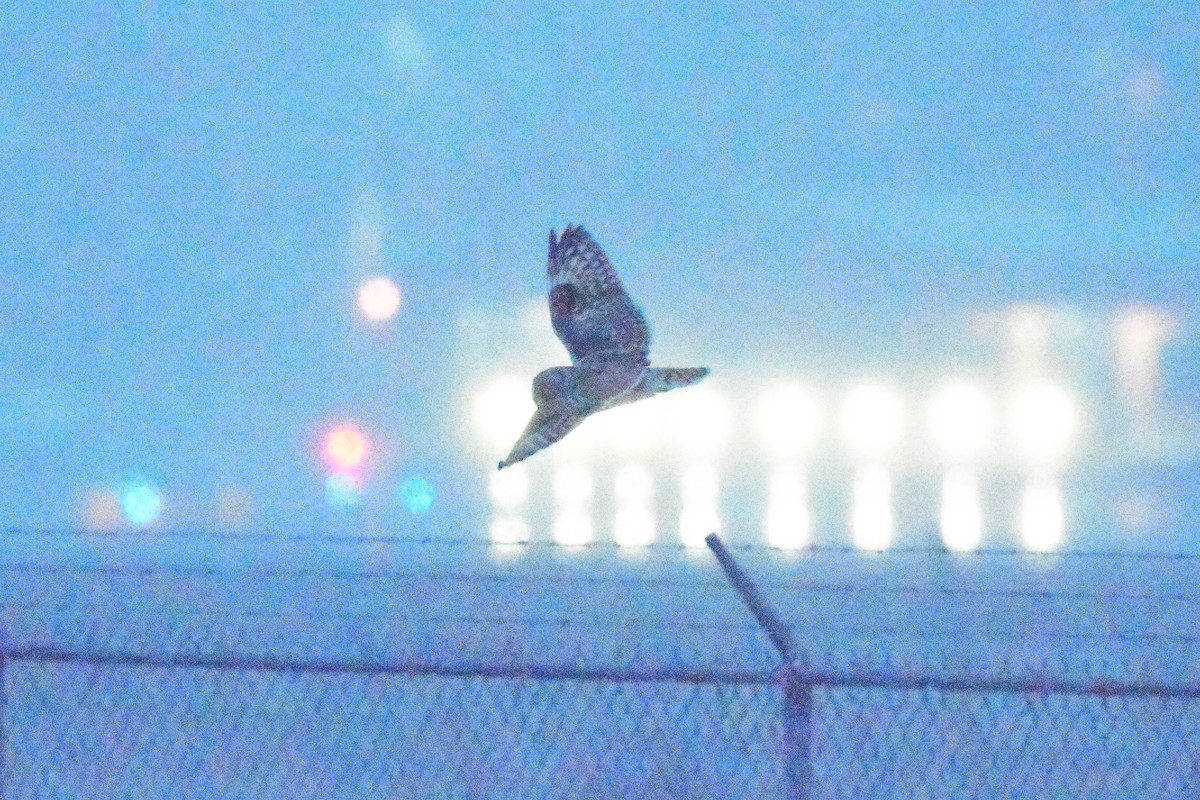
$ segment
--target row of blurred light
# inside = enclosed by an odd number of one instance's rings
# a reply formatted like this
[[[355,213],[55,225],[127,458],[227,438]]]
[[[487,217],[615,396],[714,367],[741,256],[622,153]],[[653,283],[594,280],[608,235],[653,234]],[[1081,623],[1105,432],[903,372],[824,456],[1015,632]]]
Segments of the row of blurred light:
[[[145,528],[158,522],[164,511],[166,503],[163,492],[152,482],[140,476],[124,481],[117,489],[94,489],[85,496],[82,512],[84,525],[93,530],[110,530],[122,527]],[[322,442],[322,458],[328,470],[325,479],[325,500],[330,507],[340,510],[352,509],[361,503],[363,495],[364,468],[370,451],[370,439],[354,424],[342,424],[329,429]],[[253,501],[248,491],[226,488],[217,492],[215,499],[216,520],[220,525],[236,527],[248,523],[253,516]],[[422,476],[410,476],[402,482],[398,491],[399,500],[412,515],[424,514],[433,506],[434,490],[430,481]]]
[[[125,526],[144,528],[157,523],[164,512],[165,502],[162,491],[149,480],[136,476],[114,489],[94,489],[85,495],[82,511],[84,525],[95,530],[110,530]],[[328,505],[337,509],[350,509],[361,503],[363,492],[363,468],[370,450],[368,437],[354,424],[341,424],[329,430],[323,440],[322,455],[328,470],[325,481],[325,497]],[[397,315],[403,300],[402,292],[392,279],[383,275],[375,275],[361,280],[355,292],[355,305],[360,316],[369,323],[385,323]],[[249,521],[253,513],[253,503],[247,491],[225,489],[218,492],[216,498],[216,519],[219,524],[237,526]],[[429,510],[433,502],[433,487],[426,478],[415,476],[403,481],[399,491],[400,499],[411,513],[419,514]],[[371,256],[363,266],[372,269],[378,268],[380,242],[371,240],[365,248]],[[371,226],[365,226],[366,239],[376,240],[382,235]]]
[[[807,483],[801,470],[785,465],[771,473],[763,525],[767,545],[783,550],[798,549],[813,545],[813,523]],[[891,546],[895,532],[891,475],[884,467],[872,466],[859,470],[854,477],[849,512],[850,529],[855,546],[868,551],[884,551]],[[641,547],[655,543],[654,479],[647,466],[633,462],[617,469],[613,481],[614,512],[611,530],[612,540],[620,547]],[[943,542],[949,550],[967,552],[979,548],[985,531],[979,480],[971,469],[956,467],[947,471],[941,485],[940,530]],[[591,544],[596,536],[591,509],[593,484],[591,472],[580,463],[568,463],[557,469],[553,479],[554,506],[553,537],[557,543],[567,547]],[[1064,537],[1065,523],[1060,485],[1051,478],[1035,477],[1026,481],[1019,500],[1017,531],[1026,548],[1044,553],[1058,547]],[[679,475],[679,541],[686,546],[699,547],[708,533],[721,530],[718,475],[711,466],[692,466]],[[527,503],[530,490],[529,469],[522,464],[493,474],[489,488],[494,511],[490,533],[493,543],[503,545],[529,541],[532,535],[527,520]]]
[[[144,479],[133,479],[113,489],[99,488],[88,491],[83,499],[81,514],[83,524],[88,530],[107,531],[123,528],[147,528],[159,523],[168,507],[168,499],[155,484]],[[217,491],[208,506],[212,513],[212,520],[221,528],[240,528],[252,522],[256,516],[254,498],[248,490],[225,488]],[[328,505],[337,510],[351,510],[362,501],[362,485],[356,478],[339,473],[331,473],[326,479],[325,498]],[[401,504],[412,515],[424,514],[432,507],[435,497],[433,483],[421,476],[411,476],[402,481],[396,493]]]
[[[593,523],[586,509],[591,495],[590,475],[582,463],[598,440],[627,453],[647,456],[657,449],[662,431],[670,431],[685,458],[679,476],[679,535],[685,545],[700,545],[707,533],[720,529],[716,451],[731,435],[734,407],[708,386],[600,413],[588,437],[586,424],[556,445],[554,538],[563,545],[582,545],[594,539]],[[944,472],[939,526],[947,548],[968,551],[980,546],[984,525],[977,468],[997,430],[997,406],[983,388],[963,380],[951,380],[931,393],[924,419]],[[1012,394],[1008,407],[1009,434],[1028,476],[1018,509],[1018,532],[1028,548],[1042,551],[1056,548],[1064,534],[1063,506],[1056,473],[1063,466],[1078,425],[1076,405],[1068,392],[1053,383],[1043,382],[1023,386]],[[772,459],[767,505],[762,519],[769,545],[789,549],[812,544],[812,517],[805,474],[826,422],[815,392],[798,384],[781,384],[763,394],[754,416],[757,437]],[[837,425],[855,465],[850,506],[850,528],[857,547],[878,551],[890,547],[894,534],[892,479],[887,462],[905,435],[906,411],[900,395],[883,383],[871,382],[850,388],[838,409]],[[612,538],[620,546],[646,545],[656,538],[651,470],[641,464],[628,464],[615,473],[616,512],[612,526]],[[509,447],[532,411],[527,388],[512,379],[499,379],[479,396],[475,411],[479,431],[491,446]],[[524,542],[530,534],[523,510],[529,483],[525,465],[519,465],[492,476],[491,493],[495,513],[491,538],[498,543]]]
[[[645,452],[658,445],[661,431],[673,432],[676,443],[689,455],[709,455],[724,445],[731,435],[735,408],[712,387],[700,387],[603,412],[554,447],[562,449],[586,447],[600,439],[626,452]],[[1038,382],[1023,386],[1012,394],[1008,406],[1008,431],[1019,455],[1031,464],[1054,466],[1066,458],[1078,425],[1076,404],[1068,392],[1052,382]],[[932,394],[924,415],[929,433],[947,460],[956,461],[979,459],[996,434],[998,415],[995,403],[982,387],[964,380],[947,381]],[[906,429],[906,409],[900,394],[885,384],[870,381],[851,388],[842,401],[836,423],[854,456],[867,459],[885,458],[902,440]],[[799,384],[782,384],[767,391],[757,405],[755,420],[759,440],[774,456],[793,458],[808,454],[820,440],[827,420],[814,392]],[[478,430],[490,447],[507,448],[513,443],[534,410],[528,382],[500,377],[477,396],[475,414]]]

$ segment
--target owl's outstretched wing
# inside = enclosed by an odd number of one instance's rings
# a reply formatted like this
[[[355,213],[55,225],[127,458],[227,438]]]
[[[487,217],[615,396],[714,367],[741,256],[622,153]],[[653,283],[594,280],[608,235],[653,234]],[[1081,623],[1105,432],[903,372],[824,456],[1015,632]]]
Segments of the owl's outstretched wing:
[[[561,439],[581,423],[584,417],[544,406],[538,408],[506,458],[499,463],[499,469],[518,463]]]
[[[641,311],[628,295],[605,254],[584,228],[568,226],[557,240],[554,231],[550,232],[547,277],[552,326],[568,351],[574,364],[590,356],[599,354],[644,365],[648,364],[649,328]]]

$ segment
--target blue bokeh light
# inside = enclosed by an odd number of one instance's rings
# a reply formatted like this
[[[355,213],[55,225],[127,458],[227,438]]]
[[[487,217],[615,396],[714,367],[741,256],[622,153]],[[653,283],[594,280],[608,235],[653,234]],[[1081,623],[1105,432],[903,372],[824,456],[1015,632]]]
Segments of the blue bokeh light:
[[[346,509],[357,506],[362,500],[362,487],[361,480],[355,475],[343,472],[333,472],[328,475],[326,482],[326,501],[332,507],[340,509]]]
[[[404,481],[400,489],[400,496],[405,506],[411,514],[418,515],[429,511],[435,499],[434,487],[427,479],[417,476]]]
[[[158,519],[162,511],[163,503],[162,496],[156,487],[144,480],[138,480],[127,485],[121,495],[121,506],[126,518],[130,524],[136,527],[142,527],[150,525]]]

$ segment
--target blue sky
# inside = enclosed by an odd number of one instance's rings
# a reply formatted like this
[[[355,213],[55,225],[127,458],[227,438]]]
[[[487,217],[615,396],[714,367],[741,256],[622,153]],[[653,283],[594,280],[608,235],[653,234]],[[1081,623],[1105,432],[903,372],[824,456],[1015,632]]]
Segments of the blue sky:
[[[1194,327],[1200,296],[1194,244],[1200,225],[1200,17],[1189,2],[1155,4],[991,4],[983,11],[924,4],[663,4],[348,4],[315,10],[284,4],[177,9],[152,3],[26,4],[0,14],[0,442],[4,524],[72,524],[85,490],[144,476],[175,495],[200,497],[227,483],[247,486],[280,524],[325,525],[315,440],[330,422],[352,416],[395,447],[388,464],[395,477],[425,473],[453,483],[464,458],[454,439],[456,319],[469,307],[508,313],[539,292],[547,229],[583,221],[606,246],[670,352],[749,369],[765,347],[795,351],[798,359],[892,357],[921,330],[1020,301],[1076,306],[1096,315],[1132,301],[1168,307],[1186,331],[1170,357],[1193,404],[1199,383]],[[354,317],[354,286],[372,270],[391,275],[406,297],[396,321],[374,329]],[[380,232],[381,251],[365,263],[351,232],[366,219]]]

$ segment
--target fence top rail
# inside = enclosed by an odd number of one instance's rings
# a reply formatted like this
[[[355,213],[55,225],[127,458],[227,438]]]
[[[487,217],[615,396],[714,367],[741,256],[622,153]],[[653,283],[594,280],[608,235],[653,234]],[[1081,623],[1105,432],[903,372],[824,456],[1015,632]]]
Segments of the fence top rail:
[[[338,660],[297,659],[229,654],[187,654],[76,650],[47,647],[19,647],[0,651],[0,662],[11,661],[168,669],[203,669],[343,675],[379,675],[633,683],[671,683],[701,685],[778,685],[792,680],[810,688],[853,688],[960,693],[1054,694],[1099,697],[1126,697],[1200,699],[1200,685],[1147,681],[1143,682],[1108,679],[1067,680],[1054,676],[997,677],[919,674],[872,670],[815,670],[798,663],[775,671],[684,668],[632,668],[590,667],[567,664],[493,664],[469,662]]]
[[[788,679],[813,687],[884,689],[912,691],[936,691],[948,693],[985,693],[1050,694],[1101,697],[1119,697],[1200,698],[1200,685],[1150,681],[1135,681],[1106,678],[1071,680],[1051,675],[1030,675],[1017,677],[915,674],[875,670],[863,672],[818,670],[798,666],[791,669]]]
[[[774,682],[773,672],[761,670],[737,670],[670,668],[648,669],[625,669],[613,667],[591,667],[566,664],[490,664],[483,662],[396,661],[339,659],[327,660],[229,654],[153,653],[125,651],[74,650],[49,647],[20,647],[0,651],[0,660],[152,668],[178,668],[351,675],[395,675],[472,678],[528,679],[554,681],[588,681],[634,683],[650,682],[704,684],[769,684]]]

